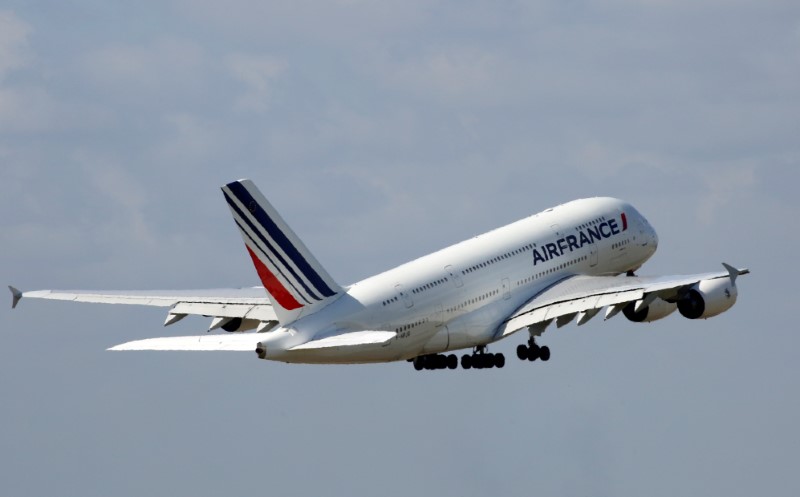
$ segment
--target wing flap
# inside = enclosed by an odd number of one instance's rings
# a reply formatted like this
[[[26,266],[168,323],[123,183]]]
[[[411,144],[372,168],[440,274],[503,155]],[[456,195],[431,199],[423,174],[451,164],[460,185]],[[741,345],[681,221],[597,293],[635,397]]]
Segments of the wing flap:
[[[261,321],[266,321],[277,320],[275,313],[270,305],[260,304],[240,303],[185,302],[177,302],[170,311],[171,314],[198,315],[221,317],[250,319]]]
[[[644,290],[631,290],[629,291],[593,296],[544,305],[536,306],[536,298],[517,312],[500,327],[500,336],[506,336],[528,326],[564,316],[600,309],[604,307],[621,303],[639,300],[644,295]]]

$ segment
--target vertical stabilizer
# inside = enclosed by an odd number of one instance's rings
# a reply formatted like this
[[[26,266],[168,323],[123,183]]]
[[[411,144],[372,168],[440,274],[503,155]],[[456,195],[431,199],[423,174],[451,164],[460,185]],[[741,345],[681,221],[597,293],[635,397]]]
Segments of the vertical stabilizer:
[[[307,248],[250,180],[240,180],[225,185],[222,190],[258,274],[269,296],[281,324],[285,324],[316,311],[330,303],[343,293],[342,288],[333,280]]]

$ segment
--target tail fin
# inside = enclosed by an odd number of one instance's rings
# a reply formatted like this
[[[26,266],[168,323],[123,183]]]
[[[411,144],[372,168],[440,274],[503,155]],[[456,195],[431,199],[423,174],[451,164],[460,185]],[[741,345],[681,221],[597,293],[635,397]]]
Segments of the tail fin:
[[[327,305],[344,292],[335,282],[262,194],[250,180],[240,180],[225,185],[222,190],[258,274],[269,296],[279,320],[283,324],[296,320],[302,315],[309,314]]]

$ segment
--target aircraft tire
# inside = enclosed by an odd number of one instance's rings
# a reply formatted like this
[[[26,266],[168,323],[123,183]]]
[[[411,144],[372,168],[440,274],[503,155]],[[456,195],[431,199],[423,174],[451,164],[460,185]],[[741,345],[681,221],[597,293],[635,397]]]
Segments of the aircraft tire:
[[[456,355],[455,354],[451,354],[447,356],[447,367],[452,370],[458,368],[458,359]]]
[[[548,361],[550,358],[550,350],[548,346],[544,346],[540,348],[540,352],[539,352],[541,360],[544,361]]]
[[[420,371],[422,370],[424,366],[423,361],[421,357],[417,357],[413,359],[413,363],[415,370]]]
[[[520,360],[524,360],[523,361],[528,359],[528,348],[527,346],[523,344],[519,344],[516,349],[517,356]]]
[[[503,368],[505,364],[505,358],[503,354],[499,353],[495,355],[494,363],[496,368]]]
[[[462,368],[466,370],[471,369],[472,365],[472,356],[469,354],[464,354],[461,359],[461,364]]]
[[[533,347],[530,347],[528,353],[528,360],[532,362],[539,358],[541,353],[541,348],[537,346]]]

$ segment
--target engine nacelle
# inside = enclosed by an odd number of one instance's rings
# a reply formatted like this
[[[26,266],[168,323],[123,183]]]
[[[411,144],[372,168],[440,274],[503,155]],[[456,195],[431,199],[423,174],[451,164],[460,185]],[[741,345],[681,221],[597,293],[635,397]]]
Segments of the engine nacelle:
[[[631,302],[623,308],[623,313],[627,319],[633,322],[652,322],[663,318],[674,312],[677,308],[677,304],[667,302],[658,298],[648,306],[638,312],[634,311],[638,302]]]
[[[222,329],[228,332],[240,332],[255,329],[262,323],[258,320],[238,318],[233,318],[221,325]]]
[[[678,309],[683,316],[690,319],[708,319],[728,310],[735,304],[738,294],[736,286],[732,283],[730,278],[720,278],[712,280],[703,280],[691,288],[678,302]]]

